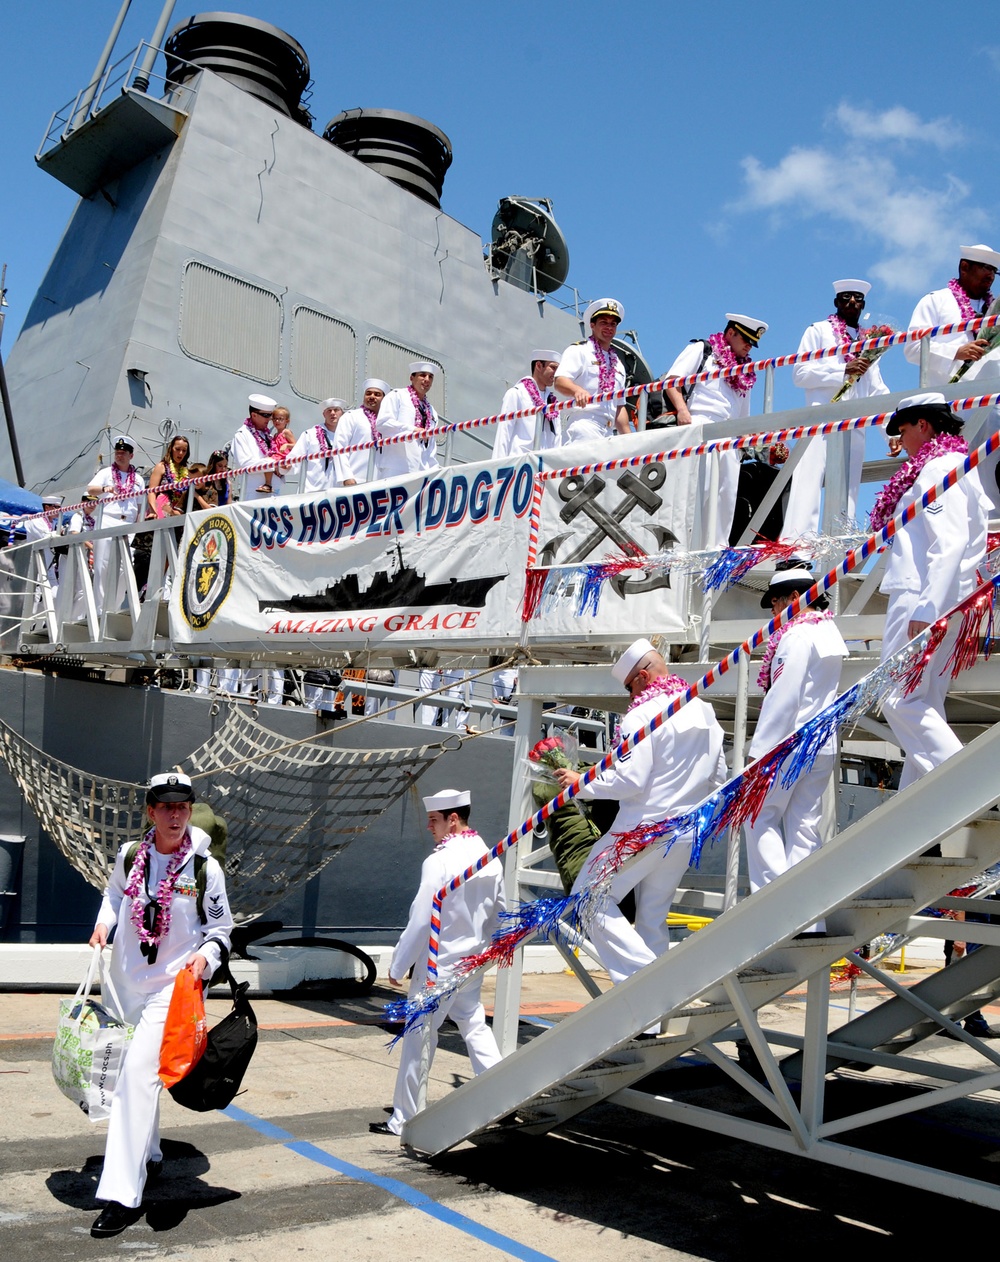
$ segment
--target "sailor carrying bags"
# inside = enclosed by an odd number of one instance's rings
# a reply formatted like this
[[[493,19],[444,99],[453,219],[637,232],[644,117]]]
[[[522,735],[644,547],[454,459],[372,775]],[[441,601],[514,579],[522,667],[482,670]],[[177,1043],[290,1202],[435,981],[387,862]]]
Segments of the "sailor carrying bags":
[[[169,1088],[170,1094],[182,1106],[199,1112],[225,1108],[232,1102],[238,1092],[256,1046],[258,1034],[257,1019],[247,998],[248,982],[237,984],[229,969],[227,956],[218,975],[229,982],[233,1001],[232,1011],[208,1031],[207,1046],[204,1053],[188,1074]]]
[[[127,1048],[135,1030],[121,1018],[121,1008],[109,976],[105,972],[102,949],[98,946],[93,949],[87,974],[74,997],[60,1001],[58,1023],[52,1056],[53,1076],[60,1091],[81,1108],[92,1123],[109,1118],[111,1100]],[[101,1000],[90,999],[90,989],[99,970],[101,983]]]

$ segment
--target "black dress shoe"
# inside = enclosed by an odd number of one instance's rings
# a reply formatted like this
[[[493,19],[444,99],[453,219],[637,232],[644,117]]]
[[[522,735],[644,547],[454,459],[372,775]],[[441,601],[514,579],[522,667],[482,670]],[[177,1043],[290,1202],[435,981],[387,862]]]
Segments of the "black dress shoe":
[[[966,1022],[964,1026],[965,1031],[975,1037],[982,1039],[995,1039],[1000,1038],[1000,1029],[991,1026],[984,1022],[980,1023],[970,1023]]]
[[[395,1132],[390,1129],[388,1122],[384,1121],[369,1123],[369,1129],[370,1133],[384,1135],[395,1135]]]
[[[157,1179],[161,1176],[163,1168],[163,1159],[146,1161],[146,1178],[147,1182]]]
[[[137,1220],[139,1211],[125,1207],[119,1203],[111,1201],[105,1207],[92,1225],[90,1235],[95,1238],[106,1238],[118,1235]]]

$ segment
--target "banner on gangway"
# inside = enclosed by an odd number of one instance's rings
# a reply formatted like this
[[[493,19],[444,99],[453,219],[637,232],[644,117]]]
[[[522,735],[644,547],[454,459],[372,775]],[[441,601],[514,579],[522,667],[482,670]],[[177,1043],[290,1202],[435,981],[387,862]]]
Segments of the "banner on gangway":
[[[688,495],[679,493],[684,462],[578,477],[574,474],[545,481],[539,515],[535,491],[539,457],[489,462],[323,492],[239,503],[187,516],[170,603],[170,635],[177,645],[223,645],[238,650],[346,649],[436,644],[456,648],[513,646],[520,639],[525,573],[533,532],[540,563],[562,564],[568,558],[600,560],[610,549],[620,550],[623,532],[649,553],[682,530]],[[642,586],[642,575],[631,574],[595,617],[576,618],[566,601],[541,615],[531,632],[547,639],[627,638],[635,634],[680,630],[686,621],[683,594],[658,580]],[[652,433],[609,443],[582,443],[546,454],[546,468],[589,462],[656,448]]]

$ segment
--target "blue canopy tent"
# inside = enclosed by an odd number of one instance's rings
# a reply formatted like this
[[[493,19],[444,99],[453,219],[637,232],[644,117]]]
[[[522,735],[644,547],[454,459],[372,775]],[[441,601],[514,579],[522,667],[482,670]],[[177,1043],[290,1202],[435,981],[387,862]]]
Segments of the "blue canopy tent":
[[[42,510],[41,496],[0,478],[0,512],[7,513],[15,516],[25,513],[38,512]]]

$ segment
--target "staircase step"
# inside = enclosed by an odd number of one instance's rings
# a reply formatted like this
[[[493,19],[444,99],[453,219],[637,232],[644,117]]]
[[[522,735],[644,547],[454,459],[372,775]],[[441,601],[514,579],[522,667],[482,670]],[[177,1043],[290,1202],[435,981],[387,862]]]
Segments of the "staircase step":
[[[895,898],[870,898],[862,896],[841,904],[836,910],[861,910],[894,909],[898,908],[905,909],[912,906],[912,899],[899,897]]]

